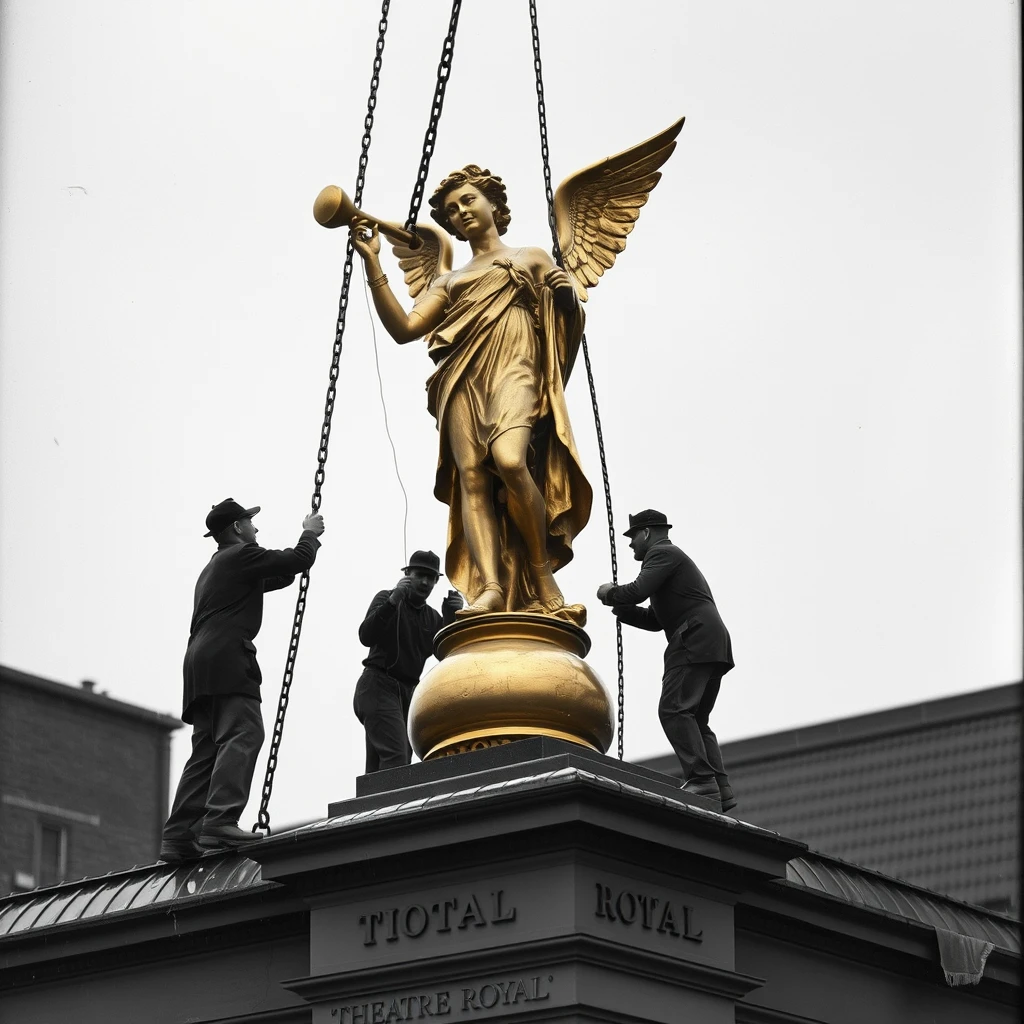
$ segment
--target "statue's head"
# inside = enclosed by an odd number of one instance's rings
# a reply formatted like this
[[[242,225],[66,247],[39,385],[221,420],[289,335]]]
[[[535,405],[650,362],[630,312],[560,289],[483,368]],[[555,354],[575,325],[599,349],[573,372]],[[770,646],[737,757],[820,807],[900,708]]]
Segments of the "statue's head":
[[[453,172],[443,179],[428,201],[431,208],[430,215],[442,228],[459,238],[465,240],[464,236],[455,228],[445,210],[446,198],[452,191],[468,185],[476,189],[487,199],[494,210],[494,220],[499,236],[506,232],[511,219],[511,214],[507,202],[506,190],[501,178],[474,164],[470,164],[461,169]]]

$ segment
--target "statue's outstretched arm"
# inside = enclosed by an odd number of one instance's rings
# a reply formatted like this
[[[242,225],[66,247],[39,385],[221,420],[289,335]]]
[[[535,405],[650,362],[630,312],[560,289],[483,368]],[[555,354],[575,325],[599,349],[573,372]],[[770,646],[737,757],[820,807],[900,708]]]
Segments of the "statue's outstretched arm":
[[[676,138],[685,120],[681,118],[658,135],[623,152],[582,169],[564,180],[555,192],[554,201],[557,234],[565,268],[576,281],[581,300],[586,301],[588,288],[594,287],[622,250],[643,206],[661,177],[658,169],[674,151]]]
[[[356,218],[350,229],[354,248],[364,260],[368,283],[376,311],[385,329],[398,344],[404,344],[422,337],[440,325],[445,311],[446,301],[443,297],[428,294],[416,306],[412,312],[407,314],[390,287],[379,261],[380,241],[377,226],[368,221]],[[417,295],[430,282],[427,278],[413,294]]]

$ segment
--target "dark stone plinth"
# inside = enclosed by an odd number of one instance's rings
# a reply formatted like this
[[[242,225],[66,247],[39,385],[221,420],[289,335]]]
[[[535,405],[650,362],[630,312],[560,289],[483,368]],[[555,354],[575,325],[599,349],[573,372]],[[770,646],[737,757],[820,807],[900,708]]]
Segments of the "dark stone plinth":
[[[266,839],[246,853],[261,864],[262,880],[282,883],[310,906],[310,973],[286,984],[312,1008],[312,1024],[375,1024],[441,1018],[452,1024],[509,1016],[518,1020],[668,1024],[680,1020],[733,1024],[738,1003],[763,983],[736,968],[733,908],[743,891],[785,876],[786,862],[805,847],[713,811],[707,801],[682,793],[674,779],[572,743],[537,737],[362,777],[356,798],[333,803],[327,820]]]
[[[665,774],[605,755],[579,744],[547,737],[534,737],[501,745],[360,776],[356,783],[357,798],[330,803],[327,814],[333,816],[441,794],[460,786],[480,786],[555,771],[575,765],[617,782],[646,789],[706,809],[717,810],[711,801],[681,791],[679,781]]]

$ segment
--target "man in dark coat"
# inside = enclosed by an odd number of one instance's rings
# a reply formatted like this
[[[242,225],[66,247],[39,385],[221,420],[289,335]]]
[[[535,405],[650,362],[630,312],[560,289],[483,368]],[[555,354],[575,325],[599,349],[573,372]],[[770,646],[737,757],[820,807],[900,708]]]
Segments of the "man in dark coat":
[[[321,515],[306,516],[298,543],[292,549],[268,550],[258,546],[252,518],[261,507],[245,508],[230,498],[213,507],[206,519],[207,537],[213,536],[219,546],[197,581],[190,635],[183,665],[184,686],[182,720],[193,726],[192,753],[184,768],[163,833],[160,859],[170,863],[196,857],[204,850],[232,849],[262,838],[238,827],[238,820],[247,802],[256,762],[264,737],[260,694],[261,674],[253,641],[261,626],[264,593],[290,586],[296,575],[313,565],[324,527]]]
[[[602,584],[596,595],[625,623],[652,631],[664,630],[668,643],[664,659],[663,689],[659,707],[659,719],[682,766],[683,790],[720,802],[724,811],[736,806],[716,736],[709,726],[709,717],[717,699],[723,675],[734,666],[730,636],[722,620],[706,580],[692,560],[668,539],[671,526],[663,513],[649,509],[629,517],[630,527],[625,533],[636,558],[643,566],[635,582],[622,586]],[[650,597],[650,608],[637,607]]]
[[[439,557],[433,551],[415,551],[395,589],[377,592],[359,629],[359,640],[371,650],[363,663],[364,669],[357,683],[353,702],[354,712],[365,730],[366,753],[365,772],[369,773],[410,764],[412,754],[408,736],[408,713],[413,692],[419,681],[426,659],[432,654],[434,635],[453,620],[464,602],[457,591],[451,591],[442,603],[443,616],[425,602],[439,579]]]

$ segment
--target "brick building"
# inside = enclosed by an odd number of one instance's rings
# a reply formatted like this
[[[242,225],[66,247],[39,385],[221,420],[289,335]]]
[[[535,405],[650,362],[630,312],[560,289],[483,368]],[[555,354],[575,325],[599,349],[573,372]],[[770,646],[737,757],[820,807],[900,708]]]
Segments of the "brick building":
[[[0,666],[0,893],[48,885],[155,861],[159,849],[160,831],[167,813],[170,735],[181,726],[180,720],[120,701],[96,691],[94,683],[85,682],[78,688]]]
[[[735,813],[744,820],[808,843],[812,849],[988,909],[1020,917],[1020,790],[1022,685],[1016,683],[722,744],[723,757],[740,804]],[[643,761],[644,766],[679,777],[681,768],[673,754]]]

